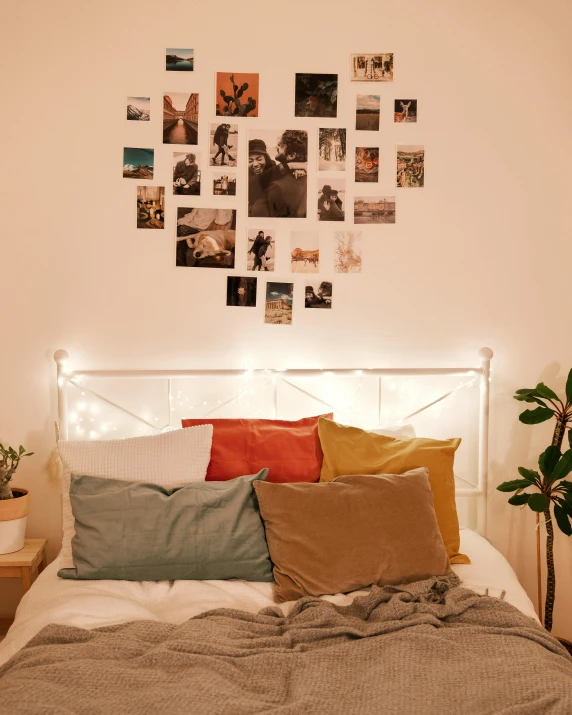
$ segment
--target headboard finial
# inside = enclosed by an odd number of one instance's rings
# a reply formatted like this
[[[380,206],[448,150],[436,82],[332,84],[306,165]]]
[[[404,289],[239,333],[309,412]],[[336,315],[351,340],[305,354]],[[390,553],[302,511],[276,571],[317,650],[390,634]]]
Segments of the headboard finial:
[[[479,356],[481,359],[481,361],[490,361],[493,356],[493,350],[487,347],[482,347],[479,351]]]
[[[54,353],[54,359],[56,363],[60,366],[67,362],[69,358],[69,356],[68,352],[62,349],[58,350]]]

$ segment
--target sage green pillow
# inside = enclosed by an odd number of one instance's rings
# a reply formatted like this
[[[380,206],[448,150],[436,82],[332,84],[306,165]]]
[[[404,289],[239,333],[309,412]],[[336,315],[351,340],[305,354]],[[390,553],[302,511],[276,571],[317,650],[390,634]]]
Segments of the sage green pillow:
[[[259,473],[222,482],[196,482],[170,489],[155,484],[134,482],[71,474],[70,498],[75,524],[75,535],[72,539],[73,568],[59,569],[58,576],[70,579],[106,579],[140,581],[228,579],[234,578],[252,581],[273,581],[272,568],[253,483],[265,480],[269,469],[262,469]]]

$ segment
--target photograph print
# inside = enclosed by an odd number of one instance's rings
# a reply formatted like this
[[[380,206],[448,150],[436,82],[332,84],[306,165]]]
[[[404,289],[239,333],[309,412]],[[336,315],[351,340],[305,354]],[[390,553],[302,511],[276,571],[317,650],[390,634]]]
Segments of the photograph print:
[[[393,53],[380,53],[376,54],[351,54],[351,61],[350,80],[356,82],[389,82],[393,81]]]
[[[227,276],[227,306],[248,307],[256,307],[257,289],[257,277],[249,277]]]
[[[356,147],[355,152],[355,182],[378,182],[379,158],[379,147]]]
[[[394,105],[394,122],[400,122],[413,123],[417,122],[417,100],[413,99],[396,99]]]
[[[338,74],[320,74],[296,73],[295,86],[295,117],[337,117]]]
[[[137,229],[164,229],[165,192],[165,187],[153,186],[137,186]]]
[[[226,123],[215,123],[210,125],[209,131],[210,141],[210,154],[209,163],[211,166],[224,165],[235,167],[237,166],[238,134],[238,125]]]
[[[248,152],[248,217],[305,218],[307,213],[307,170],[308,136],[306,131],[298,129],[284,130],[253,130],[249,131]]]
[[[216,208],[195,208],[177,207],[177,226],[176,231],[177,241],[176,266],[193,267],[225,268],[230,269],[234,268],[235,258],[236,210]]]
[[[200,189],[201,173],[198,166],[198,154],[194,152],[193,153],[181,152],[173,152],[173,194],[178,195],[200,195]]]
[[[337,273],[361,273],[362,265],[361,232],[357,231],[341,231],[334,233],[334,271]]]
[[[216,105],[216,116],[237,117],[258,117],[259,109],[259,73],[240,73],[216,72],[216,79],[215,97]]]
[[[219,172],[213,172],[213,194],[219,196],[236,196],[236,174],[232,173],[217,171]]]
[[[327,183],[318,182],[318,190],[317,209],[319,221],[345,221],[345,180],[336,178],[328,178]]]
[[[274,271],[275,263],[275,229],[247,229],[247,271]]]
[[[197,145],[198,139],[199,95],[195,93],[191,94],[187,93],[174,92],[163,95],[163,144],[178,144]]]
[[[421,145],[402,145],[397,147],[397,187],[424,187],[424,147]]]
[[[380,109],[380,95],[357,95],[356,102],[356,130],[367,131],[379,131]]]
[[[318,133],[318,145],[319,149],[318,164],[318,171],[346,171],[346,128],[319,128]]]
[[[292,283],[272,282],[267,282],[266,287],[265,316],[264,321],[267,324],[284,324],[288,325],[292,324],[292,314],[293,292],[294,285]]]
[[[394,224],[396,215],[395,210],[395,196],[367,196],[363,197],[354,197],[354,224]]]
[[[127,97],[127,120],[134,121],[150,121],[150,97]]]
[[[166,48],[166,71],[194,71],[194,49]]]
[[[321,283],[313,285],[305,285],[305,308],[331,309],[332,305],[332,283],[327,281],[322,281]]]
[[[154,175],[154,149],[136,148],[124,148],[123,157],[123,178],[146,179],[152,180]]]
[[[319,269],[319,237],[318,232],[310,231],[296,231],[291,233],[290,241],[291,245],[291,271],[294,273],[317,273]]]

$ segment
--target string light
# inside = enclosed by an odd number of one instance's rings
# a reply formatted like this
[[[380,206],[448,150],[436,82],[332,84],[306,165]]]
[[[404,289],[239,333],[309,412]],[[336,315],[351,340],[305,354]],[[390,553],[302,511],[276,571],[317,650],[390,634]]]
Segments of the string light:
[[[318,382],[313,392],[304,389],[291,380],[307,381],[310,377],[282,377],[283,384],[295,387],[312,399],[332,409],[337,418],[351,424],[371,426],[371,405],[364,408],[363,402],[358,403],[358,399],[365,385],[372,385],[368,380],[378,379],[385,382],[384,388],[396,396],[390,401],[400,400],[402,410],[404,401],[419,396],[419,391],[405,379],[398,384],[394,379],[368,377],[366,371],[360,369],[351,372],[350,378],[360,378],[356,389],[348,395],[348,383],[343,381],[348,375],[338,376],[341,382],[329,381],[327,385],[328,394],[325,401],[321,397]],[[205,419],[218,409],[232,404],[239,405],[251,417],[269,418],[274,412],[276,405],[269,406],[264,404],[263,388],[273,385],[276,390],[277,373],[288,373],[284,367],[276,370],[261,370],[256,377],[264,376],[264,381],[250,382],[229,399],[202,399],[193,404],[180,388],[176,393],[178,408],[187,411],[198,411]],[[80,399],[73,404],[68,416],[69,423],[75,425],[75,434],[78,439],[87,433],[83,425],[85,418],[78,416],[84,413],[91,426],[87,432],[89,440],[118,431],[118,426],[108,419],[96,425],[96,418],[87,415],[99,415],[102,407],[97,402]],[[460,382],[452,390],[404,418],[395,414],[399,405],[379,404],[376,410],[378,426],[401,424],[429,409],[440,414],[445,403],[454,398],[460,390],[473,385],[478,381],[479,372],[472,370],[466,374],[474,377],[467,382]],[[138,425],[137,433],[153,433],[169,431],[180,428],[171,424],[160,424],[162,418],[147,411],[141,417],[88,389],[90,394],[130,417],[146,422],[146,426]],[[316,373],[316,378],[336,378],[335,371],[323,370]],[[169,415],[176,411],[173,405],[173,395],[169,393]],[[253,376],[253,369],[246,369],[241,373],[244,378]],[[263,397],[262,405],[253,399]],[[365,399],[372,399],[369,389]],[[81,397],[86,398],[86,392],[81,390]]]

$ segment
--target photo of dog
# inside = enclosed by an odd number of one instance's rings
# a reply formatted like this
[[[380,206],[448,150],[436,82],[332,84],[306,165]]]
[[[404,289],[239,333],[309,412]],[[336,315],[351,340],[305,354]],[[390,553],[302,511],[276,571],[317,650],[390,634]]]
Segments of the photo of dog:
[[[234,268],[235,258],[236,224],[236,211],[232,209],[218,209],[188,208],[178,207],[177,212],[177,244],[176,265],[186,267]]]

